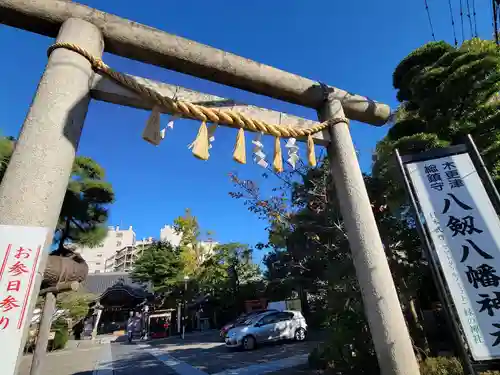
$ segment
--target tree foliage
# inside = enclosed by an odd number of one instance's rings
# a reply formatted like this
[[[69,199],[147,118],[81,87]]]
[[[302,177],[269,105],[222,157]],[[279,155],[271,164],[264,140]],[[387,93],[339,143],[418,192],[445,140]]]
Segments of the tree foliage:
[[[396,164],[393,160],[394,149],[398,148],[402,154],[419,152],[463,142],[466,135],[471,134],[481,152],[486,164],[498,187],[500,179],[500,132],[497,127],[500,117],[500,102],[497,97],[500,86],[500,51],[494,42],[475,38],[465,42],[459,47],[454,47],[444,42],[432,42],[418,48],[401,61],[394,71],[393,82],[400,104],[395,117],[395,122],[384,139],[378,143],[374,159],[373,175],[386,184],[386,194],[394,207],[400,207],[404,204],[405,198]]]
[[[281,186],[275,190],[271,197],[263,197],[262,193],[255,182],[243,180],[233,174],[231,178],[239,190],[231,196],[244,200],[249,210],[256,213],[269,222],[269,242],[262,246],[271,249],[264,259],[268,284],[266,294],[272,299],[290,298],[293,290],[298,293],[310,325],[329,327],[332,331],[332,337],[342,337],[342,346],[333,351],[338,366],[353,366],[353,362],[370,367],[373,372],[373,362],[366,359],[373,357],[373,347],[367,339],[369,330],[363,312],[363,306],[345,230],[329,171],[328,160],[323,159],[315,170],[303,167],[280,176]]]
[[[180,248],[174,246],[168,242],[164,241],[157,241],[145,248],[142,254],[134,264],[131,276],[134,281],[145,283],[150,283],[154,292],[168,292],[182,281],[182,268],[181,252]]]
[[[180,247],[182,262],[183,260],[184,273],[188,276],[193,276],[201,266],[205,258],[206,249],[202,246],[200,238],[200,228],[196,217],[193,216],[190,209],[186,209],[184,215],[179,217],[174,220],[174,230],[181,235]]]
[[[70,250],[68,245],[73,244],[91,247],[97,247],[106,236],[107,230],[106,224],[109,213],[109,205],[114,202],[114,194],[111,184],[105,180],[105,173],[103,168],[90,158],[77,155],[75,159],[70,179],[63,203],[58,223],[54,237],[54,242],[56,246],[55,254],[67,254]],[[15,146],[15,140],[11,137],[0,137],[0,182],[3,176]]]
[[[10,137],[0,137],[0,181],[1,181],[3,177],[14,148],[14,140]]]
[[[56,305],[58,309],[66,310],[66,316],[70,318],[75,322],[85,317],[89,311],[89,304],[95,300],[97,296],[91,293],[83,293],[76,291],[78,292],[66,292],[57,294]]]
[[[252,260],[252,250],[248,245],[239,243],[217,244],[212,253],[203,263],[197,275],[196,280],[199,295],[209,296],[211,305],[217,309],[222,316],[226,316],[228,320],[244,310],[244,302],[247,300],[254,300],[261,297],[264,289],[259,268]]]
[[[63,203],[57,228],[56,227],[55,239],[58,244],[58,248],[55,252],[64,252],[68,243],[83,245],[90,247],[95,247],[99,245],[105,237],[107,232],[106,222],[109,214],[108,207],[114,200],[114,193],[111,184],[105,180],[105,172],[97,163],[90,158],[80,156],[75,159],[70,180],[68,186]]]
[[[252,251],[248,245],[239,243],[229,243],[225,244],[219,244],[215,246],[213,253],[203,263],[198,276],[199,286],[209,292],[223,294],[228,290],[236,293],[241,286],[250,282],[258,280],[260,275],[258,266],[252,262]]]
[[[268,283],[266,295],[272,298],[290,298],[292,290],[298,292],[310,325],[329,327],[332,332],[331,337],[324,349],[337,370],[344,371],[372,372],[376,361],[373,346],[369,339],[369,332],[348,240],[331,176],[328,159],[322,159],[317,168],[311,169],[303,167],[280,176],[280,187],[274,189],[274,195],[265,198],[255,182],[241,179],[234,174],[230,176],[237,188],[236,192],[230,193],[234,198],[243,199],[248,209],[268,221],[269,242],[261,246],[271,250],[264,258],[265,273]],[[408,306],[415,297],[422,278],[422,270],[427,266],[421,260],[419,239],[411,229],[412,222],[389,211],[383,185],[375,177],[365,176],[365,181],[371,200],[373,211],[379,225],[385,249],[404,309]]]

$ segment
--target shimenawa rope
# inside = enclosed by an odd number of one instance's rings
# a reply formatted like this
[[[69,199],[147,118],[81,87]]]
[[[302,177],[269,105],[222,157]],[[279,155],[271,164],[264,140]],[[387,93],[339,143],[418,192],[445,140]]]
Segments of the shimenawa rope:
[[[309,164],[314,166],[316,163],[314,153],[314,144],[312,135],[340,122],[348,122],[347,118],[334,118],[309,128],[302,128],[271,124],[259,120],[253,119],[244,114],[229,110],[220,110],[190,103],[182,100],[169,98],[161,94],[155,90],[137,81],[132,77],[114,70],[110,67],[101,59],[94,56],[83,48],[73,43],[58,42],[49,47],[47,53],[49,56],[55,49],[62,48],[76,52],[88,60],[95,71],[101,72],[108,76],[120,84],[131,89],[146,99],[154,102],[159,105],[164,107],[174,114],[183,117],[202,121],[202,127],[207,122],[226,125],[255,132],[260,132],[271,135],[276,137],[278,143],[280,137],[308,137],[308,154]],[[236,157],[237,150],[236,148],[234,159],[240,162],[246,158]],[[241,148],[242,141],[241,132],[239,132],[238,143]],[[204,157],[205,154],[199,155],[194,155],[206,160],[208,156]],[[276,165],[277,169],[283,169]]]

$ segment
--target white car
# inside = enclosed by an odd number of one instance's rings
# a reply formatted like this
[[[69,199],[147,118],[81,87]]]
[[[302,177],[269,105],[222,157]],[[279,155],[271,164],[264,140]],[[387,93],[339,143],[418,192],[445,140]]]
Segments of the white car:
[[[297,311],[279,311],[277,312],[269,311],[250,318],[241,325],[230,329],[226,337],[225,342],[227,347],[232,348],[241,347],[246,350],[251,350],[255,348],[256,344],[276,341],[288,339],[293,339],[297,341],[302,341],[306,339],[307,331],[307,324],[301,312]]]

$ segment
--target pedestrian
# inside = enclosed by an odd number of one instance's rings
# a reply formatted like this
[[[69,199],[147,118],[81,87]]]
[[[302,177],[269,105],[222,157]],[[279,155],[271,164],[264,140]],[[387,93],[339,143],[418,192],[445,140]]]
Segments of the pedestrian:
[[[93,325],[93,321],[91,317],[87,317],[89,318],[85,319],[84,326],[83,336],[85,337],[87,336],[92,337]]]
[[[127,321],[127,325],[126,329],[127,333],[128,341],[130,343],[132,342],[135,324],[135,319],[133,311],[130,311],[128,320]]]
[[[75,339],[76,340],[81,340],[81,336],[84,329],[83,323],[83,319],[80,319],[73,327],[73,331]]]

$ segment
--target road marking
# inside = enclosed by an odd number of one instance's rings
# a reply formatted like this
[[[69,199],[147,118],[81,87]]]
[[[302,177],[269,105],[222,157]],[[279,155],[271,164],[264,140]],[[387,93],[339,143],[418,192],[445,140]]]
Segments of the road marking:
[[[93,372],[93,375],[113,375],[113,363],[112,358],[111,343],[102,344],[101,348],[103,349],[101,358],[96,364],[96,366]]]
[[[301,365],[302,365],[308,362],[308,354],[302,354],[304,355],[299,355],[282,359],[260,364],[252,365],[245,367],[234,369],[230,369],[211,375],[254,375],[263,374]]]
[[[176,359],[173,357],[167,354],[163,351],[157,348],[153,348],[149,347],[151,348],[146,351],[151,354],[166,365],[174,370],[177,374],[182,375],[208,375],[207,373],[200,370],[186,363]]]
[[[258,375],[298,366],[308,363],[308,354],[302,354],[282,359],[272,361],[265,363],[259,364],[233,369],[228,369],[211,375]],[[155,348],[147,344],[140,344],[139,347],[144,349],[163,363],[174,370],[178,375],[208,375],[208,373],[204,372],[197,368],[177,359],[158,348]]]

